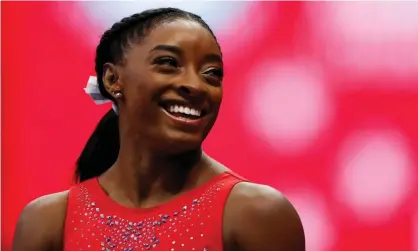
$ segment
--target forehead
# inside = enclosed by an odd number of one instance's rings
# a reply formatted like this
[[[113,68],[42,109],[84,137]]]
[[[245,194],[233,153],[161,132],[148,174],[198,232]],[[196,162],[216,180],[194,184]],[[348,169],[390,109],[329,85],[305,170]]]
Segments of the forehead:
[[[178,19],[165,23],[159,24],[148,33],[139,46],[133,50],[139,49],[143,52],[148,51],[158,45],[168,45],[180,47],[185,52],[198,52],[201,54],[220,54],[218,46],[214,38],[210,32],[200,24],[198,22],[191,20]]]

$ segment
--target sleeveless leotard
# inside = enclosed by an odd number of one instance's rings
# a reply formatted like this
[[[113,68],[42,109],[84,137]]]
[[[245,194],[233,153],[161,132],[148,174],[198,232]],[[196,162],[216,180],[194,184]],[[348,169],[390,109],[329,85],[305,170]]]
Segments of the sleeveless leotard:
[[[245,179],[231,172],[225,172],[213,178],[206,183],[166,203],[152,208],[140,209],[121,206],[109,198],[99,185],[97,178],[90,179],[74,186],[70,189],[64,233],[64,251],[71,251],[88,250],[97,251],[101,250],[108,251],[116,250],[129,251],[148,250],[169,251],[182,250],[186,251],[193,250],[221,251],[223,246],[222,233],[223,212],[228,195],[234,186]]]

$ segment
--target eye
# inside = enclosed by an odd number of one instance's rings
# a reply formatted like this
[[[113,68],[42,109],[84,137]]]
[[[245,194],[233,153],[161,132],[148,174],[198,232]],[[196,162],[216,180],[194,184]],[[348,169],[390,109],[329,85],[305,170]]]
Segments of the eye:
[[[210,69],[204,72],[203,74],[213,77],[218,77],[216,78],[222,79],[224,75],[224,73],[222,69],[213,68],[211,69]]]
[[[179,67],[179,65],[176,59],[172,57],[166,56],[162,57],[160,57],[154,60],[154,64],[160,65],[163,66],[167,66],[177,68]]]

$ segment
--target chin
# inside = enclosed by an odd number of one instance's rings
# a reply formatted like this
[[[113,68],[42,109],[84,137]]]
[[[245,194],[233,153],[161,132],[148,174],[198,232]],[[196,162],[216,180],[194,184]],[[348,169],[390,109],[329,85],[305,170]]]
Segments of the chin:
[[[155,147],[160,151],[165,152],[168,154],[178,154],[190,151],[201,148],[202,143],[205,137],[201,134],[183,133],[173,133],[162,138],[158,142],[158,146]]]

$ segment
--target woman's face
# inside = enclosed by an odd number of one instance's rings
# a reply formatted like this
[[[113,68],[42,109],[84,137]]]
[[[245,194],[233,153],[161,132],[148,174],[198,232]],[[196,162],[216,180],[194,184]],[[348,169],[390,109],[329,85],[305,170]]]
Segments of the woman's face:
[[[161,24],[151,30],[143,40],[126,52],[124,64],[119,68],[119,83],[123,91],[124,99],[120,105],[121,127],[122,133],[132,132],[153,149],[173,153],[192,150],[200,146],[216,121],[222,99],[222,89],[223,67],[222,57],[218,45],[210,32],[203,27],[198,22],[182,19],[179,19]]]

